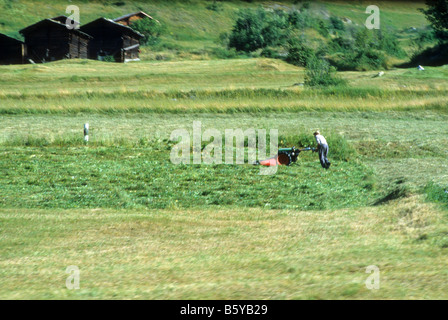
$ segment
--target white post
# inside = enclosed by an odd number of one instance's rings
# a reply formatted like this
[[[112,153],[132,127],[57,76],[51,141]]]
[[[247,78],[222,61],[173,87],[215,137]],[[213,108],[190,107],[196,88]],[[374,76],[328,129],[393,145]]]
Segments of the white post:
[[[89,141],[89,125],[90,124],[86,123],[84,125],[84,139],[86,143]]]

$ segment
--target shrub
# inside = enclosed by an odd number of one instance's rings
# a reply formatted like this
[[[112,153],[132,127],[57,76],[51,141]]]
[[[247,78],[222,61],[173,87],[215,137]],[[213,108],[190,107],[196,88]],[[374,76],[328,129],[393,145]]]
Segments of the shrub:
[[[256,10],[246,9],[242,10],[238,13],[238,17],[229,38],[229,47],[234,48],[239,51],[251,52],[266,46],[264,39],[262,36],[261,32],[263,28],[263,21],[265,20],[266,14],[263,9],[260,8]]]
[[[345,85],[346,81],[336,75],[336,69],[326,60],[322,58],[313,56],[307,62],[307,68],[305,76],[305,85],[312,87],[323,87],[330,86]]]
[[[307,46],[302,42],[304,41],[290,41],[288,52],[286,59],[287,62],[297,66],[301,66],[306,67],[307,65],[308,60],[315,56],[315,53],[313,49]]]
[[[277,49],[276,48],[268,47],[266,48],[265,48],[261,51],[260,56],[268,58],[273,58],[275,59],[280,57],[280,55]]]
[[[443,187],[432,182],[428,184],[427,184],[424,190],[426,194],[428,200],[438,203],[440,203],[444,204],[448,206],[448,187]]]
[[[349,35],[339,36],[333,39],[330,43],[329,48],[332,54],[331,62],[339,70],[355,70],[360,71],[375,70],[383,68],[387,68],[387,58],[385,53],[399,57],[403,57],[405,53],[399,45],[398,39],[393,35],[385,34],[378,30],[365,30],[357,31],[351,38]]]
[[[109,55],[103,57],[103,61],[108,62],[116,62],[116,61],[114,57],[115,56]]]
[[[239,56],[237,52],[234,48],[229,49],[223,48],[213,48],[212,50],[212,54],[218,58],[221,59],[231,59],[235,58]]]
[[[330,18],[330,22],[333,29],[339,31],[345,31],[345,26],[343,22],[340,18],[333,16],[331,17]]]
[[[290,19],[288,14],[281,10],[277,10],[273,12],[269,12],[260,7],[256,10],[252,9],[247,9],[239,11],[238,16],[229,38],[229,47],[234,48],[239,51],[251,52],[271,46],[280,46],[286,43],[287,39],[289,38],[290,24]]]
[[[380,30],[376,30],[375,29],[376,33],[374,33],[376,40],[377,40],[376,49],[379,50],[383,51],[390,55],[401,58],[406,56],[406,55],[405,51],[401,48],[397,37],[394,32],[388,32],[384,33]]]
[[[155,20],[148,18],[144,18],[146,19],[141,19],[136,21],[130,25],[132,29],[146,36],[140,42],[144,45],[153,45],[159,42],[160,36],[162,34],[163,30],[161,23]]]
[[[222,10],[221,6],[219,5],[218,4],[216,0],[212,0],[214,1],[212,3],[207,5],[206,8],[206,9],[217,12]]]

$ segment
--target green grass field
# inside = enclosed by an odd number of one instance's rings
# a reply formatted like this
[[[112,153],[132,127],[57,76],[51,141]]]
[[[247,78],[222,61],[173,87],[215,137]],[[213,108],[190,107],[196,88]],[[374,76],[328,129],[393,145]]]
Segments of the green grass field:
[[[119,6],[103,0],[86,5],[86,22],[101,12],[110,17],[141,9],[170,21],[164,41],[186,48],[187,55],[178,61],[145,61],[123,64],[76,60],[34,65],[0,66],[0,299],[447,299],[448,201],[448,68],[390,69],[380,78],[376,72],[338,72],[349,83],[345,87],[310,89],[303,86],[305,70],[277,60],[261,58],[193,60],[190,51],[216,45],[216,30],[229,28],[236,9],[257,4],[237,1],[222,2],[222,11],[211,14],[202,1],[179,2],[127,2]],[[302,153],[295,165],[279,167],[275,176],[261,176],[258,167],[250,164],[176,165],[170,161],[170,134],[178,128],[192,132],[193,121],[201,121],[203,131],[214,128],[223,133],[228,129],[278,129],[280,147],[313,145],[312,133],[318,128],[330,141],[331,170],[323,171],[315,153]],[[0,7],[9,8],[0,20],[0,32],[12,32],[40,16],[61,14],[66,2],[56,1],[33,10],[23,1],[0,1]],[[410,2],[400,8],[384,1],[385,20],[396,28],[425,25],[424,17],[416,10],[422,4]],[[335,2],[312,3],[313,10],[325,9],[362,24],[356,12],[366,10],[364,1],[351,4]],[[66,289],[67,266],[78,265],[81,274],[79,291]],[[380,290],[368,290],[366,267],[374,265],[380,269]],[[83,143],[83,123],[90,123],[90,142]],[[23,13],[13,24],[5,23],[14,12]],[[279,5],[283,3],[261,1],[265,5]]]

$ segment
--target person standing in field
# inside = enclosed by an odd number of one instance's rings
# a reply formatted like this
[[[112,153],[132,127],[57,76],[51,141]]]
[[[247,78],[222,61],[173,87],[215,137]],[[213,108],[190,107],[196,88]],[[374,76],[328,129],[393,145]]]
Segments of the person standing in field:
[[[328,144],[325,138],[321,135],[319,131],[315,131],[314,134],[318,147],[317,150],[319,154],[319,156],[320,162],[323,168],[327,169],[329,168],[331,164],[327,157],[329,149]]]

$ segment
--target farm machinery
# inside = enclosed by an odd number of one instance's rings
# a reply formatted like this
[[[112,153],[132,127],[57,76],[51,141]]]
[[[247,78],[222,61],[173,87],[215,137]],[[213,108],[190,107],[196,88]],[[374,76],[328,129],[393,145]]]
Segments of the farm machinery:
[[[309,147],[301,149],[298,149],[294,147],[290,148],[280,148],[276,156],[270,158],[265,160],[257,161],[256,164],[266,166],[284,165],[288,166],[297,161],[297,159],[300,153],[304,151],[312,151],[316,153],[317,149]]]

